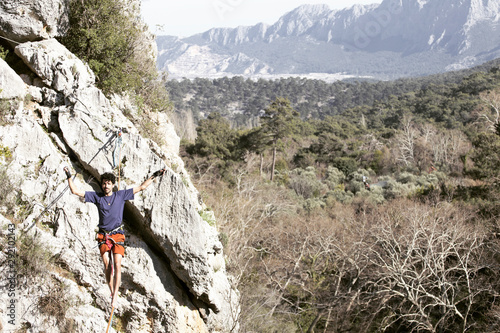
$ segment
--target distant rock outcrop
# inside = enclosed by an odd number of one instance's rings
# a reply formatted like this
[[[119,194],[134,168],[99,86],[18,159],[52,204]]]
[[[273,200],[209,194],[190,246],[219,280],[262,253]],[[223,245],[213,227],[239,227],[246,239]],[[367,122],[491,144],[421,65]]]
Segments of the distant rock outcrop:
[[[1,15],[0,34],[22,43],[15,47],[15,52],[32,73],[21,77],[0,58],[0,99],[13,107],[13,112],[2,111],[3,120],[0,124],[0,148],[10,151],[9,159],[0,158],[0,166],[16,186],[10,190],[19,195],[20,203],[14,210],[27,209],[32,210],[27,219],[16,227],[19,240],[23,229],[31,225],[39,217],[38,224],[29,231],[74,278],[68,278],[62,271],[47,272],[47,276],[64,284],[69,298],[74,300],[65,311],[65,318],[72,323],[72,332],[104,332],[109,314],[109,296],[95,239],[98,214],[94,206],[84,203],[68,191],[55,201],[67,186],[62,169],[67,164],[79,174],[75,181],[82,190],[99,190],[98,181],[99,174],[113,170],[119,162],[121,170],[120,190],[141,184],[154,171],[166,166],[167,172],[145,191],[126,204],[124,216],[128,239],[122,274],[122,286],[115,315],[121,319],[122,330],[128,332],[236,332],[239,307],[238,291],[233,288],[226,272],[222,245],[215,227],[201,217],[205,208],[178,155],[179,139],[167,117],[159,114],[167,144],[161,147],[151,140],[142,137],[130,119],[124,116],[122,105],[131,106],[126,99],[116,96],[109,100],[95,85],[95,77],[89,67],[52,37],[62,31],[64,1],[26,1],[4,1],[0,6]],[[33,281],[27,285],[20,284],[17,288],[16,302],[17,308],[16,328],[27,327],[34,332],[60,332],[55,314],[43,312],[36,305],[50,290],[50,286]],[[8,294],[1,292],[0,297],[0,328],[10,330],[5,311],[10,301]],[[5,237],[10,221],[0,214],[0,237]],[[36,33],[38,25],[52,22],[51,34]],[[3,272],[7,264],[6,253],[0,252],[0,265]],[[21,29],[19,22],[25,19],[31,22],[31,28]],[[125,128],[121,136],[122,145],[118,146],[117,133]],[[55,203],[44,215],[39,215],[50,203]],[[120,151],[119,157],[113,155],[118,147]]]

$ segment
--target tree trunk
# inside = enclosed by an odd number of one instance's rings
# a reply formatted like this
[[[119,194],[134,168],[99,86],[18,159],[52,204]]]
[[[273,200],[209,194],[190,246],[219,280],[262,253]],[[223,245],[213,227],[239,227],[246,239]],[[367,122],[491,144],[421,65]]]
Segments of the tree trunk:
[[[314,333],[314,331],[315,327],[325,312],[325,310],[323,309],[321,310],[319,310],[315,318],[309,327],[307,331],[307,333]]]
[[[276,142],[273,147],[273,151],[272,164],[271,175],[270,180],[273,181],[274,181],[275,166],[276,160],[276,152],[277,148],[276,147]]]
[[[261,178],[262,177],[263,171],[264,158],[263,153],[260,153],[260,168],[259,173]]]

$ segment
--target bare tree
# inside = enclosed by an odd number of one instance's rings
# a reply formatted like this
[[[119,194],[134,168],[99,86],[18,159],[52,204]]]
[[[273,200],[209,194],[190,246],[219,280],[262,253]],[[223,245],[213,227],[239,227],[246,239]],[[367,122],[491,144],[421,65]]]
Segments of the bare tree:
[[[489,130],[496,131],[499,125],[500,121],[500,90],[494,90],[479,94],[482,102],[482,106],[479,110],[478,119],[479,122],[484,122]]]
[[[402,128],[401,132],[396,139],[398,144],[399,152],[397,160],[407,166],[411,165],[414,161],[414,155],[415,145],[418,133],[413,124],[411,116],[405,116],[402,122]]]
[[[399,326],[410,332],[466,332],[474,326],[472,309],[480,304],[483,296],[496,294],[489,285],[480,283],[480,272],[489,269],[489,262],[485,258],[485,233],[466,224],[466,216],[461,216],[450,206],[444,206],[431,210],[416,206],[399,211],[397,220],[392,213],[381,216],[380,225],[374,229],[373,238],[374,246],[370,247],[369,257],[373,265],[374,279],[367,284],[372,289],[374,298],[370,301],[379,303],[374,314],[383,318],[380,323],[381,332]]]

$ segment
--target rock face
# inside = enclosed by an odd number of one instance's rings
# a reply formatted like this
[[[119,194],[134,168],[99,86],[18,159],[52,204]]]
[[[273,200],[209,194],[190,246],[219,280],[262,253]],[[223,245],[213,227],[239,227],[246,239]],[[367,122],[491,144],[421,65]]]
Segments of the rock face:
[[[94,237],[98,218],[97,209],[69,193],[62,169],[66,164],[77,173],[75,182],[80,189],[88,191],[99,190],[99,174],[121,168],[120,190],[141,184],[152,172],[165,167],[166,173],[126,205],[124,213],[127,238],[126,255],[122,262],[122,285],[115,315],[120,320],[122,332],[237,332],[238,292],[232,286],[225,268],[222,245],[215,227],[202,219],[204,207],[177,153],[179,140],[165,115],[159,116],[167,143],[164,148],[141,136],[135,126],[123,113],[120,107],[130,103],[116,96],[110,101],[94,84],[95,78],[90,68],[54,39],[33,40],[42,36],[18,28],[16,40],[31,40],[17,46],[15,52],[32,71],[36,78],[22,80],[5,62],[0,61],[0,97],[11,106],[12,112],[3,113],[0,125],[0,148],[11,153],[9,157],[0,157],[0,167],[15,186],[14,191],[20,198],[15,210],[27,209],[32,212],[23,223],[15,227],[19,243],[24,229],[38,222],[29,232],[57,261],[62,271],[47,272],[46,279],[18,285],[16,292],[17,311],[16,328],[27,327],[33,332],[52,332],[67,331],[69,327],[58,327],[56,314],[41,310],[38,306],[51,291],[51,282],[64,285],[67,304],[64,315],[73,332],[103,332],[109,316],[109,290],[105,283],[101,261]],[[15,329],[8,321],[5,310],[11,299],[7,293],[0,292],[0,328]],[[3,240],[12,223],[0,214],[0,236]],[[3,271],[7,265],[7,248],[1,246],[0,267]],[[4,1],[0,10],[12,12],[8,1]],[[63,272],[69,272],[73,278],[67,278]],[[42,216],[43,207],[51,206]],[[13,34],[13,29],[0,33]],[[58,9],[57,2],[50,3]]]
[[[64,0],[43,0],[39,1],[27,0],[2,0],[0,3],[0,35],[18,42],[24,42],[57,37],[63,35],[67,30],[68,24],[67,5],[68,1]]]
[[[10,68],[8,64],[4,60],[0,58],[0,99],[13,99],[17,98],[24,97],[26,93],[26,85],[16,72]]]
[[[24,43],[16,47],[15,52],[31,69],[38,77],[42,79],[43,83],[66,96],[90,86],[95,83],[95,76],[89,67],[72,54],[62,45],[54,39],[49,39],[42,42],[30,42]]]

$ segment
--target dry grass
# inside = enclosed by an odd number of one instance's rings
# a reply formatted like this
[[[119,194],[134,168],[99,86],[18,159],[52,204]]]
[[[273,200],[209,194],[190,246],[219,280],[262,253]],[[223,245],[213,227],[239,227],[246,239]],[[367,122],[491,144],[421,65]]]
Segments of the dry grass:
[[[47,291],[43,296],[38,299],[37,308],[39,312],[48,316],[55,318],[61,331],[68,332],[72,332],[74,329],[74,320],[66,318],[66,311],[72,306],[74,302],[73,298],[69,295],[67,286],[63,283],[55,279],[52,279],[51,283],[47,284],[49,287]]]

